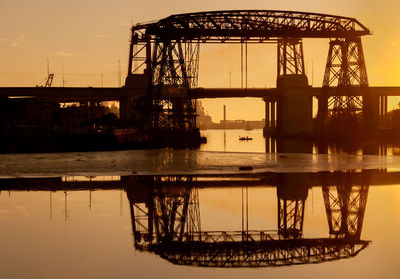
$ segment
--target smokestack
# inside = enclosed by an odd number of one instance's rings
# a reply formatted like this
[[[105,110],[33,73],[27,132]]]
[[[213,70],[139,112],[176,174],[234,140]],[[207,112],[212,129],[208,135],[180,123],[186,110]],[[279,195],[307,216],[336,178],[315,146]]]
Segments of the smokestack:
[[[223,115],[224,129],[226,126],[226,105],[223,105]]]

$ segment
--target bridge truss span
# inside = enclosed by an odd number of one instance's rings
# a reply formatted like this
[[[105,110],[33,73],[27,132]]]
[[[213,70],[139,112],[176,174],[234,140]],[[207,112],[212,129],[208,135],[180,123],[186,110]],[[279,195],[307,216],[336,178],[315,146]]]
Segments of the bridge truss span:
[[[159,21],[149,24],[139,24],[132,27],[136,30],[140,30],[145,29],[147,34],[164,40],[176,40],[182,38],[186,40],[199,40],[204,43],[207,42],[234,42],[239,43],[245,40],[249,42],[260,43],[270,40],[276,40],[279,38],[340,38],[357,37],[370,34],[369,30],[357,20],[353,18],[324,14],[289,11],[245,10],[233,11],[216,11],[182,14],[172,15]]]
[[[350,258],[355,256],[369,245],[369,241],[345,239],[339,239],[319,238],[317,239],[302,239],[301,241],[287,240],[252,242],[254,241],[238,242],[217,242],[213,243],[193,242],[184,243],[170,242],[159,245],[151,248],[163,258],[174,264],[224,268],[229,267],[266,267],[321,263],[336,260]]]
[[[191,132],[196,130],[196,103],[188,94],[190,90],[197,87],[200,43],[240,43],[243,64],[243,46],[247,55],[247,43],[276,43],[278,48],[277,57],[277,87],[285,87],[282,77],[291,76],[298,76],[302,86],[308,86],[305,70],[302,38],[328,38],[332,40],[325,75],[324,89],[336,84],[338,97],[347,92],[349,87],[368,86],[367,78],[361,43],[361,36],[370,35],[370,30],[354,18],[326,14],[291,11],[257,10],[233,10],[229,11],[213,11],[172,15],[155,22],[133,25],[129,56],[128,71],[125,87],[146,88],[148,100],[146,109],[149,113],[148,120],[151,127],[157,130],[177,132]],[[319,115],[331,113],[341,117],[348,114],[358,114],[363,108],[363,99],[355,97],[345,98],[335,98],[330,102],[326,96],[319,101]],[[246,64],[246,81],[247,79],[247,62]]]

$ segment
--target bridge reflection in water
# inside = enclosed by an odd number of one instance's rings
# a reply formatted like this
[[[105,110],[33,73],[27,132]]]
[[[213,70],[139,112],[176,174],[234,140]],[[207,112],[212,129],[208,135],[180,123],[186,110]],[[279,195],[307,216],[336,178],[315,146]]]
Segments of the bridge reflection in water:
[[[262,267],[313,263],[317,263],[353,257],[369,245],[369,241],[360,240],[369,186],[365,184],[358,185],[360,180],[354,181],[352,172],[329,173],[322,189],[329,229],[328,235],[316,238],[307,238],[303,236],[304,212],[309,186],[303,174],[275,174],[274,179],[277,187],[278,213],[277,230],[249,230],[242,224],[242,231],[202,231],[201,226],[198,187],[204,187],[206,183],[199,178],[188,176],[162,176],[130,177],[133,187],[127,189],[127,195],[129,200],[135,249],[152,252],[175,264],[215,267]],[[214,186],[234,186],[235,182],[219,180],[208,182]],[[245,184],[240,179],[239,184]]]
[[[135,249],[154,253],[174,264],[213,267],[262,267],[317,263],[354,257],[369,245],[370,241],[360,239],[368,195],[369,185],[388,185],[400,183],[400,172],[389,172],[385,170],[365,170],[361,171],[345,171],[310,173],[272,173],[217,176],[141,176],[133,175],[120,177],[116,180],[106,181],[93,180],[79,181],[60,178],[0,179],[0,190],[48,191],[101,190],[124,189],[130,205],[131,222]],[[201,224],[199,189],[224,187],[228,189],[242,187],[242,229],[232,231],[222,230],[213,231],[203,230]],[[248,201],[245,197],[248,187],[276,187],[277,215],[277,226],[269,229],[248,229]],[[320,236],[306,237],[303,233],[304,226],[305,206],[310,188],[321,186],[328,227],[326,234]],[[224,227],[226,219],[218,222]]]

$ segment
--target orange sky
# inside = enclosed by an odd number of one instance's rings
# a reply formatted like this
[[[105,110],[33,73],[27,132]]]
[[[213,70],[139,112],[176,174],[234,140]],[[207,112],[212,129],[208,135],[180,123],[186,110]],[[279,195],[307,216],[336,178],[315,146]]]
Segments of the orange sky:
[[[126,74],[130,24],[154,20],[178,13],[212,10],[247,9],[267,9],[309,11],[355,17],[372,30],[374,35],[363,38],[364,49],[370,85],[400,85],[400,31],[397,27],[400,23],[398,15],[400,4],[394,0],[373,1],[369,0],[344,0],[330,1],[314,0],[292,1],[284,0],[271,2],[263,0],[247,1],[225,0],[182,1],[178,0],[168,1],[154,0],[150,1],[124,0],[117,1],[105,0],[71,0],[67,1],[49,0],[38,0],[34,1],[18,0],[10,1],[2,0],[0,6],[0,86],[34,86],[43,81],[46,76],[46,60],[50,59],[50,71],[55,73],[54,86],[62,86],[64,77],[64,86],[101,86],[103,77],[103,86],[118,86],[118,60],[121,60],[123,80]],[[230,45],[202,45],[200,53],[200,66],[199,85],[205,87],[229,87],[229,72],[232,72],[232,87],[240,87],[240,46]],[[249,47],[248,87],[275,87],[276,71],[276,48],[270,45],[258,45]],[[262,102],[252,99],[244,99],[239,102],[235,100],[203,100],[206,109],[216,122],[222,118],[222,105],[227,104],[227,119],[259,119],[264,117],[264,107]],[[304,40],[305,59],[308,63],[309,80],[311,84],[311,60],[314,66],[314,86],[321,86],[328,48],[328,39]]]

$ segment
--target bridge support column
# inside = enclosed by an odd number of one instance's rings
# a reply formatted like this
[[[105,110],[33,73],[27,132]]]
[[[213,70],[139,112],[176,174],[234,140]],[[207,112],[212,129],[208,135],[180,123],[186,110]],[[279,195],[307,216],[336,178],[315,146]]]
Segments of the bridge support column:
[[[379,96],[379,115],[381,116],[386,115],[388,111],[387,100],[387,96]]]
[[[265,105],[265,123],[264,134],[267,135],[275,134],[277,133],[277,129],[278,101],[276,98],[266,97],[265,99],[264,97]]]
[[[309,89],[307,77],[304,75],[286,75],[278,78],[277,83],[277,87],[281,92],[281,97],[278,106],[279,110],[278,119],[278,133],[282,135],[298,135],[311,133],[313,128],[312,109],[312,95]]]
[[[125,120],[129,119],[129,97],[121,97],[119,101],[119,106],[120,118],[121,120]]]
[[[277,108],[276,132],[282,135],[293,135],[306,134],[312,132],[312,97],[308,90],[308,81],[305,72],[303,47],[301,38],[282,38],[278,40],[277,53],[277,72],[278,76],[277,81],[277,87],[280,91],[281,95],[278,99],[276,107]]]

